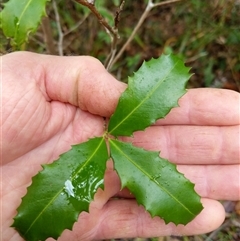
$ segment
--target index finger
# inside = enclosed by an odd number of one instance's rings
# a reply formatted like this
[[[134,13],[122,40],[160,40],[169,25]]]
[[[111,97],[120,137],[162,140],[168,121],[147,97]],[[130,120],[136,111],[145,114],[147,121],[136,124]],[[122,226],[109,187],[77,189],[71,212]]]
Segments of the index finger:
[[[165,119],[158,120],[156,123],[158,125],[206,125],[215,126],[232,125],[236,125],[240,124],[240,93],[230,90],[223,89],[203,88],[199,88],[197,89],[190,89],[179,101],[179,107],[172,109]]]

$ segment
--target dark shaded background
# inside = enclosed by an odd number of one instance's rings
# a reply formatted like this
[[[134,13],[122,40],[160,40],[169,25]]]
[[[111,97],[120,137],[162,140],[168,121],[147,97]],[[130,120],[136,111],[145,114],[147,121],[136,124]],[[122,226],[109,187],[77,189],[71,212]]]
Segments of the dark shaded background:
[[[135,37],[122,56],[110,71],[119,79],[123,81],[127,81],[127,76],[137,69],[138,69],[142,62],[153,57],[158,57],[163,52],[173,52],[183,58],[188,66],[192,66],[193,75],[189,83],[189,88],[200,87],[212,87],[233,89],[239,92],[240,84],[240,0],[214,0],[210,1],[192,0],[185,0],[155,8],[152,10]],[[100,59],[103,63],[110,51],[110,39],[104,28],[99,24],[95,16],[85,8],[73,1],[65,0],[55,0],[57,4],[61,27],[64,35],[62,50],[64,55],[90,55]],[[36,34],[30,36],[29,42],[24,47],[25,50],[42,53],[59,54],[58,49],[58,42],[59,32],[57,28],[56,15],[53,10],[52,3],[49,3],[47,9],[48,18],[43,21]],[[119,25],[119,29],[120,39],[118,45],[118,50],[124,44],[138,21],[146,6],[147,0],[143,1],[126,1]],[[99,10],[108,21],[112,24],[119,0],[111,1],[103,1],[95,0]],[[2,39],[1,53],[4,53],[12,51],[9,40],[5,39],[0,32]],[[47,36],[51,43],[46,44],[46,38]],[[46,35],[46,29],[49,29],[50,33]]]

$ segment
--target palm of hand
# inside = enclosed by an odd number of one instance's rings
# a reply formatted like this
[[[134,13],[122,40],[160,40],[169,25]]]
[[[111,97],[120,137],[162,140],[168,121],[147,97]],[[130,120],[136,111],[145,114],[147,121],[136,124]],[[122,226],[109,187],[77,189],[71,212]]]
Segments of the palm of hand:
[[[8,151],[4,153],[2,171],[3,175],[2,180],[4,184],[3,189],[3,230],[10,233],[8,236],[14,233],[14,230],[8,228],[12,223],[12,218],[16,212],[16,207],[21,203],[19,197],[23,196],[26,192],[26,188],[30,183],[31,177],[41,170],[41,164],[48,163],[57,158],[62,153],[70,149],[70,145],[85,141],[91,137],[101,135],[103,130],[103,118],[93,115],[69,104],[56,101],[49,101],[44,92],[42,92],[37,77],[29,83],[29,76],[21,76],[22,78],[15,74],[13,74],[7,77],[10,79],[18,79],[19,82],[13,84],[9,82],[5,84],[10,84],[12,88],[9,88],[10,93],[5,93],[3,98],[8,98],[7,107],[13,106],[13,109],[8,108],[4,111],[3,124],[3,136],[7,138],[4,142],[3,147],[8,147]],[[16,122],[16,126],[11,124]]]
[[[3,72],[4,76],[7,81],[3,83],[5,91],[3,95],[3,103],[5,103],[3,111],[3,133],[4,141],[3,146],[2,167],[1,165],[3,188],[2,192],[3,212],[3,223],[4,237],[8,240],[21,240],[14,230],[8,227],[13,223],[12,219],[16,213],[16,207],[21,203],[21,198],[26,192],[26,187],[30,185],[31,178],[41,169],[41,164],[48,163],[58,158],[60,154],[70,149],[72,144],[80,143],[92,137],[102,135],[104,126],[103,118],[97,115],[93,115],[70,104],[52,100],[48,95],[47,91],[47,87],[43,77],[45,70],[38,66],[36,68],[36,62],[31,59],[32,55],[28,53],[25,57],[25,65],[18,62],[22,59],[17,59],[13,62],[9,63],[7,58],[5,62],[4,61],[6,73]],[[64,98],[64,92],[69,90],[63,90],[63,96],[58,96],[54,98]],[[105,197],[102,202],[106,202],[109,197]],[[94,228],[95,223],[87,229]],[[19,70],[14,67],[21,66]],[[53,79],[59,76],[52,76]]]

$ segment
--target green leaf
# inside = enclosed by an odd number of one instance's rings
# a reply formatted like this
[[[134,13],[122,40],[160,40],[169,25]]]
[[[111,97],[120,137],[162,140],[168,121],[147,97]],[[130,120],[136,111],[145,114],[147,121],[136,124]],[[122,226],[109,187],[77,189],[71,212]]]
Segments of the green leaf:
[[[106,166],[106,162],[109,157],[105,138],[109,143],[110,155],[114,162],[114,166],[121,180],[122,188],[126,187],[135,195],[137,202],[145,207],[152,217],[158,216],[164,219],[166,223],[173,222],[177,224],[186,224],[195,218],[203,209],[199,196],[194,190],[194,185],[181,174],[177,170],[175,165],[159,157],[159,152],[153,152],[135,147],[131,144],[112,139],[111,136],[130,135],[137,130],[143,130],[160,118],[165,117],[172,108],[178,106],[178,99],[186,92],[184,87],[190,75],[182,61],[173,55],[163,56],[159,59],[155,59],[144,63],[140,69],[129,81],[129,86],[120,98],[116,111],[110,119],[108,129],[101,138],[95,138],[81,144],[73,146],[70,151],[60,156],[59,160],[49,165],[44,165],[43,170],[33,178],[32,184],[28,189],[27,195],[23,198],[12,226],[28,241],[46,240],[49,236],[57,239],[65,229],[71,229],[74,223],[82,211],[87,211],[96,191],[99,187],[103,188],[104,174]]]
[[[4,4],[4,8],[0,15],[1,27],[6,37],[12,38],[13,42],[12,45],[19,47],[26,41],[28,36],[30,32],[35,32],[40,22],[42,16],[45,15],[45,7],[48,0],[11,0]]]
[[[144,62],[140,69],[135,73],[133,77],[129,77],[128,86],[127,90],[121,96],[116,110],[110,119],[108,129],[109,133],[115,136],[130,136],[135,131],[144,129],[155,122],[157,119],[165,117],[173,107],[178,107],[178,100],[182,95],[186,93],[185,86],[187,81],[190,77],[189,68],[185,67],[182,60],[173,55],[163,55],[158,59],[153,59],[148,62]]]
[[[186,224],[192,220],[202,210],[202,206],[200,202],[200,198],[194,190],[194,185],[184,177],[184,175],[178,172],[175,165],[159,157],[159,152],[152,152],[132,146],[132,144],[122,142],[115,140],[110,140],[111,156],[114,162],[114,166],[121,180],[122,188],[127,187],[134,195],[138,203],[144,206],[147,211],[153,216],[159,216],[164,219],[166,223],[173,222],[176,224]]]
[[[84,143],[73,146],[71,150],[61,155],[59,159],[51,164],[42,166],[45,168],[32,179],[32,184],[28,189],[27,195],[23,198],[16,217],[15,216],[13,225],[25,240],[32,241],[44,240],[50,237],[57,239],[64,229],[71,229],[74,223],[77,219],[80,212],[89,210],[89,204],[93,199],[94,195],[99,187],[103,188],[104,175],[106,167],[106,162],[108,158],[108,154],[104,138],[95,138]]]

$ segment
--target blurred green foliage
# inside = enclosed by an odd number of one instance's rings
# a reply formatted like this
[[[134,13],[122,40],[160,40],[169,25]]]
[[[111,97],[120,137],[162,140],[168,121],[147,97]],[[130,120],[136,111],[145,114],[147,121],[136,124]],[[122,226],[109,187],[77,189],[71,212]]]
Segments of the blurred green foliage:
[[[193,0],[185,0],[155,8],[151,12],[122,56],[113,67],[111,72],[123,81],[127,81],[127,76],[138,68],[144,60],[159,56],[163,52],[173,52],[183,58],[195,74],[191,79],[189,87],[206,87],[211,86],[225,88],[229,88],[237,90],[240,84],[240,5],[239,1],[233,0],[215,0],[211,1]],[[110,51],[111,45],[111,39],[104,29],[98,22],[96,18],[88,9],[73,1],[56,0],[60,17],[62,31],[64,35],[63,46],[62,45],[64,55],[90,55],[99,59],[104,63]],[[126,1],[119,25],[119,31],[120,39],[118,45],[118,50],[126,42],[137,23],[145,8],[148,1]],[[31,36],[28,43],[24,46],[26,50],[41,53],[49,53],[45,39],[45,34],[41,25],[36,34]],[[112,26],[115,13],[120,2],[119,0],[109,1],[101,1],[95,0],[96,6],[99,11]],[[53,9],[52,2],[47,5],[47,12],[52,33],[52,41],[55,47],[56,55],[58,52],[58,33],[55,13]],[[1,43],[1,54],[11,52],[10,40],[6,39],[0,31]]]

